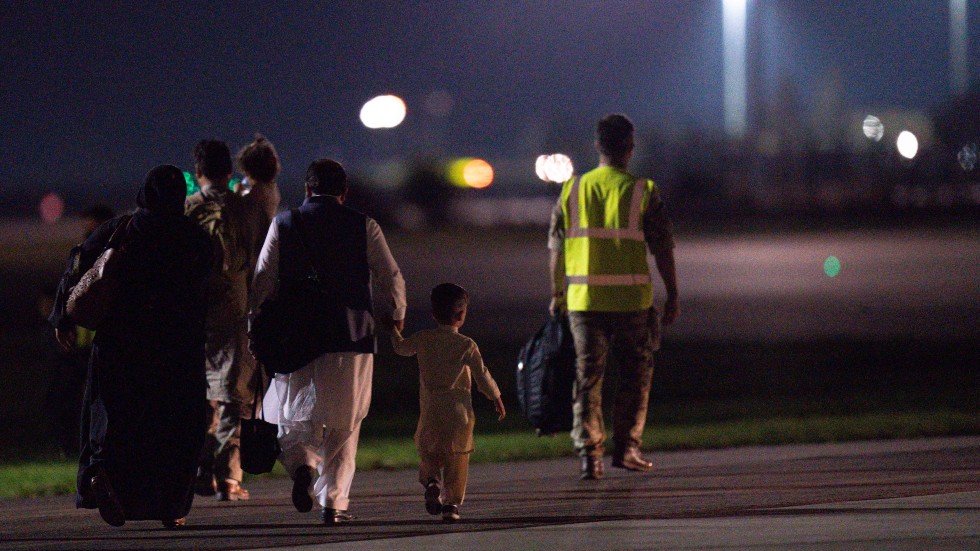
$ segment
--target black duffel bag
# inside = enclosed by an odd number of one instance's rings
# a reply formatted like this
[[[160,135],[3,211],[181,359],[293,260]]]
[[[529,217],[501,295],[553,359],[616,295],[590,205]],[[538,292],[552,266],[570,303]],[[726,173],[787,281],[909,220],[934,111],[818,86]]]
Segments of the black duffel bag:
[[[563,313],[549,319],[524,346],[519,353],[516,374],[516,383],[519,405],[523,415],[535,429],[539,436],[548,435],[571,430],[573,422],[573,387],[576,375],[575,352],[567,314]]]

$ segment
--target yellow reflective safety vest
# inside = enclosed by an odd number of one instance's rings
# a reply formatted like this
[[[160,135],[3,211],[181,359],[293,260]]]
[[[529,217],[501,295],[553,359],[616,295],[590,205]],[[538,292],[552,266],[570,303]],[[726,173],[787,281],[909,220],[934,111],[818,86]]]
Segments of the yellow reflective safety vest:
[[[646,310],[652,306],[652,283],[646,255],[647,247],[644,239],[642,215],[657,190],[652,180],[635,178],[626,171],[613,167],[604,166],[573,178],[563,184],[561,199],[565,231],[564,252],[567,288],[567,308],[572,311],[628,312]]]

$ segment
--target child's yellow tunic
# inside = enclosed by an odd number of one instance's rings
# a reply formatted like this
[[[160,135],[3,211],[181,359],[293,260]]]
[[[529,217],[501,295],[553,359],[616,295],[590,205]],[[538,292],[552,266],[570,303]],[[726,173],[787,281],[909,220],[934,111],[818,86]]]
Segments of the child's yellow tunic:
[[[440,325],[437,329],[422,330],[405,339],[397,331],[392,333],[392,341],[395,352],[405,357],[417,354],[420,374],[420,417],[415,436],[415,442],[420,454],[429,456],[450,453],[468,453],[473,451],[473,431],[475,421],[471,397],[471,381],[475,381],[479,391],[493,401],[501,395],[498,387],[484,364],[476,343],[470,338],[458,333],[456,327]]]

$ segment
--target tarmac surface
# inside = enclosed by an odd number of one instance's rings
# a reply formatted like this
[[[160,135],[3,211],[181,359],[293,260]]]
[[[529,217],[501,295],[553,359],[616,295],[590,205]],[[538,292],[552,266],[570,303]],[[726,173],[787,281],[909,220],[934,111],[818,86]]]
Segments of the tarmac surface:
[[[70,497],[2,500],[0,510],[0,548],[5,549],[379,549],[685,549],[696,548],[811,549],[976,549],[980,544],[980,437],[951,438],[735,448],[720,450],[649,453],[656,468],[643,475],[609,467],[604,481],[579,481],[574,458],[473,466],[462,521],[450,525],[426,514],[414,471],[375,471],[359,473],[355,479],[351,510],[357,518],[345,526],[321,526],[316,513],[296,513],[290,502],[288,479],[262,479],[249,483],[253,498],[248,502],[222,503],[198,497],[184,529],[170,532],[154,521],[129,522],[120,529],[103,524],[96,511],[76,510]]]

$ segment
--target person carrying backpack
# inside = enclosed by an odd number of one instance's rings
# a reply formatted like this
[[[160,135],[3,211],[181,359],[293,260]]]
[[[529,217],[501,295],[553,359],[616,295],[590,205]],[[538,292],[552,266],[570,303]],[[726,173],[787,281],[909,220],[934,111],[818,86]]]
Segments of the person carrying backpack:
[[[216,140],[201,140],[194,149],[195,171],[201,190],[186,198],[184,214],[210,235],[214,259],[208,281],[207,334],[206,349],[209,407],[212,415],[207,442],[201,456],[195,490],[199,495],[215,495],[219,501],[248,500],[249,492],[241,486],[242,476],[239,447],[240,423],[244,405],[250,403],[254,389],[248,387],[256,368],[254,359],[248,351],[247,324],[248,283],[251,238],[243,198],[230,190],[228,185],[232,174],[232,163],[229,148],[224,142]]]

